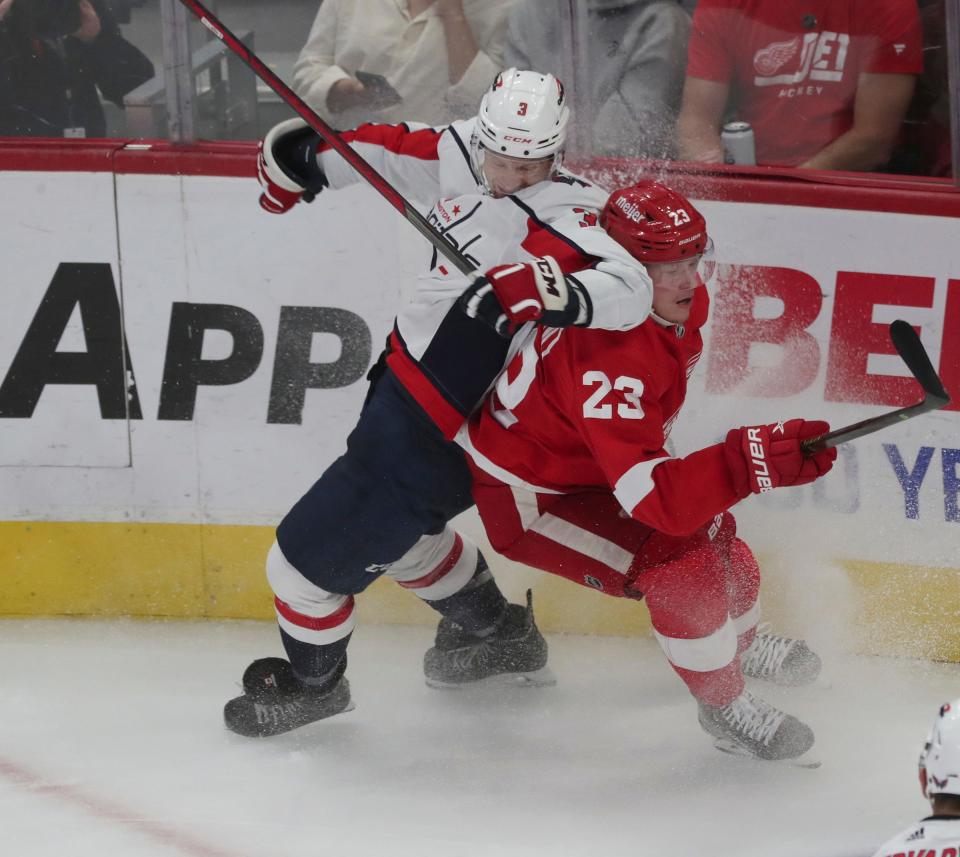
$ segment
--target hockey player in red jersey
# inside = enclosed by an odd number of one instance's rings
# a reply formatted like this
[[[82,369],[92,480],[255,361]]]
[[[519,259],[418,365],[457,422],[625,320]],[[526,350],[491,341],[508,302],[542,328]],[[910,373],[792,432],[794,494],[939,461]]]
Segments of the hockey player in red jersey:
[[[702,348],[700,328],[706,322],[709,299],[702,274],[710,263],[710,243],[703,217],[684,197],[652,181],[613,192],[600,218],[607,231],[647,267],[654,283],[653,316],[630,332],[534,328],[482,407],[458,437],[473,460],[475,500],[492,546],[503,555],[613,595],[646,600],[657,639],[673,667],[699,702],[700,722],[721,748],[767,759],[797,758],[814,743],[808,726],[744,690],[744,674],[791,685],[815,679],[821,661],[802,641],[757,633],[759,570],[749,547],[738,537],[730,507],[754,493],[811,482],[832,468],[835,449],[805,455],[800,442],[828,431],[827,423],[800,419],[730,430],[724,441],[680,458],[669,455],[665,446]],[[453,674],[463,653],[440,641],[428,656],[434,675]]]
[[[399,313],[384,354],[371,373],[371,388],[344,454],[328,468],[282,520],[266,563],[286,658],[260,658],[243,675],[244,694],[227,702],[224,713],[228,728],[242,735],[268,737],[344,711],[351,705],[345,653],[355,622],[354,598],[384,573],[409,589],[492,654],[473,678],[500,671],[532,676],[544,668],[548,651],[528,606],[507,604],[475,545],[448,526],[448,521],[472,505],[470,473],[463,452],[451,439],[503,369],[511,343],[508,334],[529,321],[557,328],[573,325],[621,330],[643,323],[650,310],[653,289],[643,266],[597,224],[607,192],[561,168],[569,113],[561,84],[551,75],[511,69],[498,76],[483,99],[477,117],[437,129],[415,124],[362,126],[341,136],[404,196],[424,204],[436,229],[488,276],[471,283],[434,251],[412,299]],[[296,118],[271,129],[261,145],[258,166],[264,210],[282,215],[307,198],[358,183],[359,175],[309,127]]]
[[[883,845],[875,852],[874,857],[955,857],[960,854],[960,698],[941,706],[919,758],[919,775],[921,792],[930,804],[932,814],[904,830]]]

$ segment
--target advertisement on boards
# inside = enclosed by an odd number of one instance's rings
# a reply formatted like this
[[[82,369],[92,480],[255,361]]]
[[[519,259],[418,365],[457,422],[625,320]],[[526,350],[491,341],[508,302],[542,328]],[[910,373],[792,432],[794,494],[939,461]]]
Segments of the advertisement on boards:
[[[365,395],[365,373],[380,351],[396,310],[430,257],[430,246],[368,188],[358,187],[325,196],[282,217],[266,215],[256,204],[256,185],[246,178],[55,174],[59,193],[75,203],[44,207],[41,192],[51,175],[22,173],[10,184],[20,215],[3,236],[4,249],[20,260],[4,296],[0,353],[0,513],[4,520],[80,520],[272,524],[340,452]],[[960,389],[960,261],[955,218],[703,200],[719,263],[704,353],[671,440],[678,455],[717,441],[732,427],[795,417],[824,418],[836,427],[911,403],[923,395],[889,344],[885,325],[899,317],[916,326],[948,389]],[[835,556],[953,568],[960,523],[960,402],[843,447],[832,478],[780,495],[753,499],[737,510],[758,551],[773,550],[801,516],[807,531],[821,529]]]

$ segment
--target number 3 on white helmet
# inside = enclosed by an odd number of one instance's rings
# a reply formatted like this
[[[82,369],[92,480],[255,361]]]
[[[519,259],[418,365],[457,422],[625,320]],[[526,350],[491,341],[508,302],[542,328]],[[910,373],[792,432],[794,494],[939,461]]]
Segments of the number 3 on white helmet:
[[[540,160],[552,157],[551,173],[561,166],[570,112],[568,108],[562,83],[554,75],[511,68],[498,74],[492,85],[481,101],[474,132],[471,139],[471,161],[478,180],[487,192],[492,191],[483,169],[483,160],[486,152],[519,159]]]

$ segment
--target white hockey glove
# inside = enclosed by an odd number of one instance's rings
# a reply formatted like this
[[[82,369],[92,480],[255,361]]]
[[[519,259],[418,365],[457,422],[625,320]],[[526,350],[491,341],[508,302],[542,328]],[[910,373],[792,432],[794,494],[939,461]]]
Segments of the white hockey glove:
[[[301,119],[295,118],[281,123],[273,127],[259,144],[257,165],[258,179],[263,188],[259,201],[262,208],[271,213],[279,214],[287,212],[299,201],[311,202],[328,184],[326,177],[317,163],[316,154],[321,137]]]
[[[469,317],[480,319],[506,338],[512,336],[520,326],[529,321],[548,327],[561,327],[585,323],[588,318],[589,301],[579,284],[574,280],[565,278],[556,260],[548,256],[530,262],[495,266],[479,277],[464,291],[459,300],[463,310]]]

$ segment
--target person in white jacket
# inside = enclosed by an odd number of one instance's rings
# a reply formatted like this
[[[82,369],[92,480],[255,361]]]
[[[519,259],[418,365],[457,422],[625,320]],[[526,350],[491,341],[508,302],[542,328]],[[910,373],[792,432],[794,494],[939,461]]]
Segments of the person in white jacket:
[[[508,17],[505,57],[507,64],[550,71],[570,84],[579,147],[592,155],[666,158],[672,154],[675,122],[679,111],[686,65],[691,16],[674,0],[581,0],[572,19],[568,0],[523,0],[512,8]]]
[[[919,779],[922,793],[930,802],[932,814],[915,823],[881,846],[873,857],[905,857],[909,854],[918,857],[956,857],[960,854],[960,698],[941,706],[919,759]]]
[[[513,0],[323,0],[309,35],[294,67],[293,89],[328,122],[338,128],[351,128],[363,122],[417,121],[439,126],[471,115],[488,84],[502,67],[506,14]],[[387,88],[366,76],[375,74],[386,80]]]

